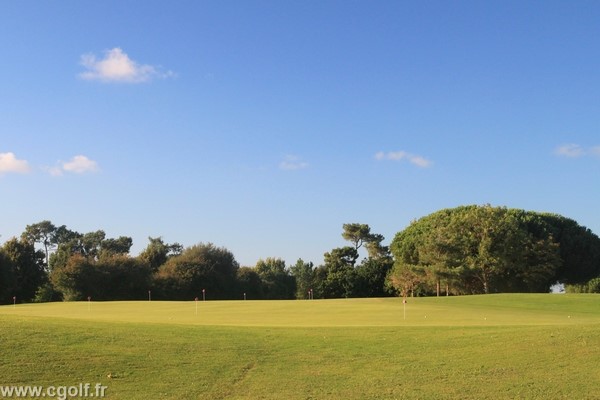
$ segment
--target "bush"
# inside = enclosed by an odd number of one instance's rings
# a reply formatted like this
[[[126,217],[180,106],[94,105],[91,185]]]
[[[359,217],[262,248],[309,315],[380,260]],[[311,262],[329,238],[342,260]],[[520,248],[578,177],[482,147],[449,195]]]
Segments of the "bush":
[[[214,299],[240,299],[236,286],[236,277],[239,266],[231,252],[225,248],[217,247],[210,243],[206,244],[200,244],[187,248],[180,254],[172,257],[154,274],[154,285],[158,298],[172,300],[189,300],[202,295],[202,289],[206,290],[207,298]]]
[[[568,293],[600,293],[600,277],[592,279],[586,283],[582,284],[573,284],[565,285],[565,291]]]
[[[587,293],[600,293],[600,277],[590,280],[587,284]]]
[[[35,294],[33,301],[37,303],[42,303],[47,302],[58,301],[62,300],[62,296],[61,296],[60,292],[56,291],[52,283],[48,282],[38,288]]]

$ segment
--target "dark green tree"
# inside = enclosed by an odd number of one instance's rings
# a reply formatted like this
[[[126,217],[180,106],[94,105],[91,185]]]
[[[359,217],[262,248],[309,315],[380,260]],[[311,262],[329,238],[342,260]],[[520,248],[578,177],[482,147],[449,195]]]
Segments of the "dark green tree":
[[[319,292],[324,298],[384,296],[389,292],[386,288],[386,277],[392,265],[392,259],[388,247],[381,245],[384,239],[383,235],[372,233],[368,224],[351,223],[343,225],[342,237],[346,240],[350,241],[352,245],[334,249],[330,252],[324,254],[324,265],[317,269],[315,277],[318,284]],[[359,257],[359,249],[364,246],[369,254],[357,267],[356,263]]]
[[[96,259],[100,254],[102,248],[102,244],[106,237],[106,233],[102,230],[98,230],[98,231],[86,233],[82,235],[79,239],[78,244],[78,252],[88,258],[92,259]]]
[[[47,274],[45,269],[44,252],[40,250],[36,250],[32,242],[22,239],[12,238],[4,244],[2,248],[4,253],[11,262],[13,269],[14,284],[13,295],[23,301],[31,301],[35,296],[37,289],[47,281]]]
[[[74,254],[66,260],[66,264],[53,269],[50,274],[50,279],[53,287],[61,293],[64,301],[80,301],[86,299],[89,295],[96,299],[101,289],[98,284],[103,282],[103,278],[100,271],[95,268],[94,261],[79,254]]]
[[[60,267],[66,265],[69,257],[74,254],[79,254],[83,255],[81,248],[80,240],[83,235],[78,232],[69,230],[64,224],[56,229],[54,240],[56,247],[56,251],[50,255],[49,262],[49,266],[50,270],[56,267]]]
[[[355,249],[358,250],[363,244],[367,243],[373,239],[371,234],[369,225],[365,224],[353,223],[349,223],[347,224],[343,224],[343,228],[342,237],[346,240],[350,241]]]
[[[260,259],[256,264],[255,269],[262,282],[262,291],[265,299],[291,299],[295,298],[296,290],[296,282],[294,278],[286,267],[285,261],[279,258],[270,258]]]
[[[165,243],[161,237],[153,238],[149,236],[149,244],[138,256],[142,261],[148,264],[153,271],[157,271],[170,257],[181,254],[183,246],[178,243],[169,244]]]
[[[263,287],[263,283],[259,275],[254,268],[250,267],[240,267],[237,272],[237,279],[239,291],[239,298],[243,298],[244,294],[246,294],[246,299],[251,300],[259,300],[264,299]]]
[[[384,239],[384,235],[372,233],[369,224],[350,223],[348,224],[343,224],[343,228],[342,237],[346,240],[350,241],[357,252],[364,244],[370,258],[380,258],[389,255],[389,249],[381,244]]]
[[[207,298],[214,299],[239,299],[236,278],[239,266],[232,253],[223,247],[217,247],[210,243],[206,244],[202,243],[185,249],[181,254],[171,258],[163,265],[159,269],[154,276],[154,283],[158,295],[165,299],[188,300],[202,295],[202,289],[206,290]]]
[[[65,265],[70,257],[74,255],[80,255],[91,260],[96,260],[117,255],[128,255],[132,246],[133,242],[131,237],[123,236],[116,238],[106,238],[106,234],[103,230],[99,230],[83,234],[69,230],[64,226],[57,228],[55,238],[57,249],[50,257],[50,265],[52,269],[61,267]]]
[[[76,301],[85,300],[88,296],[95,300],[139,300],[147,298],[147,292],[151,284],[151,277],[152,273],[149,267],[136,258],[121,254],[105,256],[98,260],[78,254],[74,254],[63,267],[53,269],[50,276],[53,286],[63,294],[64,301]]]
[[[22,240],[32,244],[39,243],[44,247],[45,261],[46,268],[49,266],[49,251],[55,246],[56,242],[55,238],[57,230],[56,226],[48,220],[45,220],[38,223],[27,225],[21,236]]]
[[[553,240],[559,245],[559,252],[561,261],[561,265],[556,272],[556,280],[568,284],[582,284],[596,277],[600,276],[600,238],[589,229],[580,225],[574,220],[555,214],[543,213],[539,216],[546,224],[548,230],[552,236]]]
[[[15,295],[15,278],[14,274],[15,270],[13,263],[9,256],[6,253],[3,248],[0,248],[0,304],[9,303],[11,298]]]
[[[412,272],[420,275],[418,282],[419,289],[426,293],[439,293],[441,283],[452,293],[480,293],[526,291],[531,292],[546,292],[556,280],[561,267],[565,261],[561,256],[562,251],[557,228],[547,221],[547,216],[537,213],[486,205],[482,206],[465,206],[438,211],[412,223],[409,227],[397,234],[391,246],[399,270],[412,265]]]
[[[393,294],[386,285],[387,277],[393,265],[392,257],[378,258],[369,257],[359,264],[355,269],[356,275],[355,294],[359,297],[386,297]]]
[[[336,248],[329,252],[324,254],[324,268],[326,275],[321,284],[322,297],[326,298],[343,298],[356,297],[356,284],[357,276],[354,266],[359,255],[355,247],[346,246],[341,248]]]
[[[290,273],[294,276],[296,283],[296,298],[301,299],[307,299],[309,296],[309,290],[313,289],[314,294],[314,288],[316,283],[314,266],[312,262],[306,263],[302,259],[298,259],[296,263],[290,267]]]
[[[110,257],[116,255],[125,255],[129,254],[133,241],[131,237],[121,236],[115,239],[109,238],[102,240],[100,244],[100,253],[99,251],[101,257]]]

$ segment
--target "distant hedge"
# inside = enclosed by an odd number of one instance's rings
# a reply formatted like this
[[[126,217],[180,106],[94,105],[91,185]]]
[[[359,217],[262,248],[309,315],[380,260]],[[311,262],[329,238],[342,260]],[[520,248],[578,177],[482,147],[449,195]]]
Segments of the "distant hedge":
[[[592,279],[584,284],[568,284],[564,287],[567,293],[600,293],[600,277]]]

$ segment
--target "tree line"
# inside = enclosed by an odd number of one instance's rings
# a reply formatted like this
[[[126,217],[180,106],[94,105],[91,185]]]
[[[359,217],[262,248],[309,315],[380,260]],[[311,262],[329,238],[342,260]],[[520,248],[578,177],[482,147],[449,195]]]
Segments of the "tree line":
[[[27,226],[20,237],[8,240],[0,249],[0,303],[9,303],[15,298],[20,302],[42,301],[120,300],[140,300],[150,298],[158,300],[191,300],[204,294],[209,299],[288,299],[387,296],[395,294],[393,288],[386,286],[386,277],[393,264],[388,248],[382,245],[383,235],[372,234],[367,224],[344,224],[342,236],[353,245],[334,249],[325,254],[325,263],[317,267],[300,259],[294,265],[286,265],[284,260],[274,257],[262,258],[253,266],[240,266],[229,249],[209,243],[201,243],[185,248],[180,243],[165,243],[161,237],[150,237],[147,247],[136,256],[129,254],[134,241],[129,237],[108,238],[103,230],[81,233],[68,229],[65,225],[57,226],[47,220]],[[359,249],[364,246],[369,255],[358,263]]]
[[[129,237],[108,238],[103,230],[80,233],[47,221],[28,225],[19,238],[11,238],[0,247],[0,303],[39,301],[114,300],[190,300],[205,295],[207,299],[284,299],[374,297],[409,295],[471,294],[506,292],[547,292],[553,283],[562,282],[572,292],[600,292],[600,239],[588,229],[567,218],[557,215],[484,205],[444,209],[412,222],[408,227],[396,234],[389,247],[383,244],[384,236],[372,232],[368,224],[351,223],[342,225],[342,237],[349,244],[324,253],[324,263],[318,266],[300,259],[290,266],[277,257],[262,258],[253,266],[240,266],[229,249],[209,243],[201,243],[188,247],[151,237],[146,247],[135,257],[129,253],[134,241]],[[366,257],[359,261],[361,251]]]

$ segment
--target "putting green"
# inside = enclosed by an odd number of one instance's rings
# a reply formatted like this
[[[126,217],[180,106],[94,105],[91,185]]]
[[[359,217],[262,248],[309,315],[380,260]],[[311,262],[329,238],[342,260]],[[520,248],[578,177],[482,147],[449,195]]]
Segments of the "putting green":
[[[327,327],[344,326],[480,326],[555,325],[600,323],[600,295],[515,294],[505,295],[488,295],[449,297],[408,298],[405,305],[400,298],[372,299],[301,300],[285,301],[205,301],[175,302],[165,301],[109,302],[77,302],[34,304],[22,304],[0,307],[0,315],[17,315],[27,317],[42,317],[67,318],[98,321],[233,326]]]

